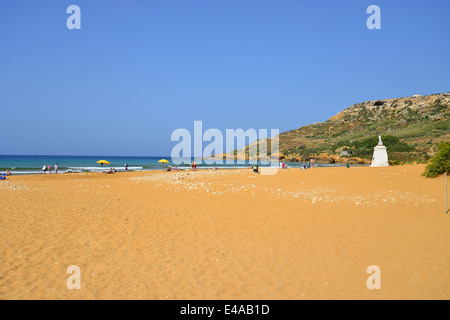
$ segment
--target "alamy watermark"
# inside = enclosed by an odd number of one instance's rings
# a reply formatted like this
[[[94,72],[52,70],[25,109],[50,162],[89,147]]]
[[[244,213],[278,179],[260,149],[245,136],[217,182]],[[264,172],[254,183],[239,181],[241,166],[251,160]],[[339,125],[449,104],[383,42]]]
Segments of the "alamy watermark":
[[[81,29],[81,10],[79,6],[75,5],[71,5],[67,7],[66,13],[71,14],[66,21],[66,25],[69,30],[77,29],[77,30]],[[379,6],[375,5],[370,5],[365,12],[372,15],[367,19],[366,24],[368,30],[381,29],[381,10]]]
[[[177,165],[190,163],[192,158],[209,165],[232,164],[245,164],[247,160],[249,164],[258,164],[264,166],[268,166],[274,169],[279,167],[279,129],[271,129],[269,137],[267,129],[255,129],[251,128],[244,131],[243,129],[226,129],[224,134],[220,129],[212,128],[203,131],[203,121],[194,121],[193,136],[188,129],[183,128],[179,128],[173,131],[171,137],[171,141],[179,142],[172,148],[171,157],[173,163]],[[204,147],[204,142],[208,143]]]
[[[379,6],[375,5],[372,5],[368,7],[366,12],[367,14],[371,14],[367,20],[366,24],[368,29],[371,30],[377,29],[381,29],[381,10]]]
[[[72,265],[67,268],[67,273],[71,274],[67,280],[66,282],[67,288],[71,290],[76,289],[81,289],[81,272],[79,266],[75,265]]]
[[[79,6],[75,5],[71,5],[67,8],[66,13],[71,14],[67,19],[66,21],[66,25],[69,30],[76,29],[81,29],[81,10]]]
[[[376,265],[372,265],[367,268],[367,273],[372,275],[367,279],[367,280],[366,284],[368,289],[372,290],[375,289],[381,289],[381,274],[380,267]]]

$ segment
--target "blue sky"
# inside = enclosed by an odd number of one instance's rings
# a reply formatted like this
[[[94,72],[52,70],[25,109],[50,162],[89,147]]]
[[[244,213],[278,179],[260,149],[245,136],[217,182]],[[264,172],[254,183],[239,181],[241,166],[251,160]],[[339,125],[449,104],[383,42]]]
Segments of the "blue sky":
[[[323,121],[354,103],[371,100],[450,91],[450,1],[382,0],[314,1],[292,0],[109,0],[83,1],[79,0],[29,1],[0,1],[0,109],[2,121],[0,128],[0,154],[93,155],[169,155],[175,143],[170,141],[171,132],[179,127],[193,130],[193,120],[202,120],[204,128],[278,129],[282,132],[315,122]],[[73,3],[81,7],[81,30],[68,30],[66,8]],[[368,30],[366,8],[373,3],[381,8],[381,30]]]

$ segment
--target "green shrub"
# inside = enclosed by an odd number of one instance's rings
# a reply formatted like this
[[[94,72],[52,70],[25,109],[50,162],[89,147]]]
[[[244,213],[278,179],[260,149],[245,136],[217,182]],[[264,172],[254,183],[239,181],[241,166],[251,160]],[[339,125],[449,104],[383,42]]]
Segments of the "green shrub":
[[[445,131],[450,130],[450,123],[449,121],[445,121],[443,122],[437,122],[434,126],[434,128],[441,131]]]
[[[401,165],[402,163],[398,160],[388,160],[389,164],[394,166],[397,165]]]
[[[450,171],[450,142],[441,142],[438,147],[438,151],[435,156],[431,159],[426,167],[425,171],[423,174],[424,176],[432,178],[436,177],[446,172],[449,173]]]
[[[351,141],[347,140],[343,140],[339,142],[334,144],[330,149],[335,150],[341,147],[346,146],[354,149],[354,156],[366,159],[371,159],[373,154],[374,147],[378,144],[378,140],[379,140],[377,136],[373,136],[362,140]],[[388,152],[401,153],[401,160],[408,158],[415,149],[413,145],[409,145],[405,142],[400,140],[398,137],[389,135],[390,136],[383,136],[382,140],[384,145],[388,148]]]
[[[431,107],[435,108],[433,110],[434,113],[439,113],[447,109],[448,106],[446,104],[442,104],[441,101],[441,99],[436,99],[433,106]]]

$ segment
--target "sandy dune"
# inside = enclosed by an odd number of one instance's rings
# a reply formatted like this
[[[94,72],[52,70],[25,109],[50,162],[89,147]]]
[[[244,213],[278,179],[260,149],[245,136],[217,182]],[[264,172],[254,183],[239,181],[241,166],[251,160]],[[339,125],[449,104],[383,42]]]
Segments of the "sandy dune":
[[[444,178],[428,179],[421,177],[424,165],[407,165],[385,168],[353,167],[349,169],[341,168],[287,169],[272,176],[255,174],[248,170],[234,170],[183,172],[138,172],[113,174],[76,174],[13,176],[7,181],[0,181],[0,299],[341,299],[450,299],[450,216],[444,214]],[[69,290],[66,285],[67,269],[72,264],[81,268],[81,290]],[[368,290],[366,268],[377,264],[381,270],[381,290]]]

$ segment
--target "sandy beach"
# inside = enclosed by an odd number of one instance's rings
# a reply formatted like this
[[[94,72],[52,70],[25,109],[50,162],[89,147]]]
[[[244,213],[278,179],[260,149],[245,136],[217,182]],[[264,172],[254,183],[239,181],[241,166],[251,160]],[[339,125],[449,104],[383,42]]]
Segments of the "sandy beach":
[[[132,172],[109,175],[94,173],[12,176],[6,181],[0,181],[0,299],[450,299],[450,219],[444,212],[444,178],[428,179],[421,176],[425,165],[406,165],[385,168],[353,167],[347,169],[343,167],[281,170],[275,175],[254,174],[249,169],[185,172]],[[81,272],[81,290],[69,290],[65,284],[69,275],[66,271],[70,265],[79,265]],[[381,289],[369,290],[366,285],[369,265],[378,265],[381,271]]]

